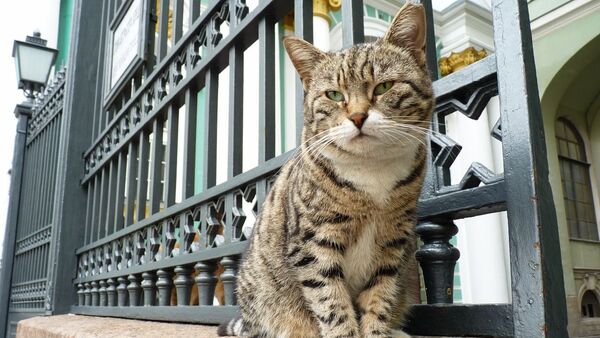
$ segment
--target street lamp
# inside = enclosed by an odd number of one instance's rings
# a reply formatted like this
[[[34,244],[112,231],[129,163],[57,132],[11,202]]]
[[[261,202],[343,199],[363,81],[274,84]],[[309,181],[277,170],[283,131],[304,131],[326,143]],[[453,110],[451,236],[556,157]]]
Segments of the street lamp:
[[[52,48],[46,47],[47,41],[42,39],[39,31],[35,31],[32,36],[27,36],[26,41],[14,41],[13,50],[13,56],[15,60],[18,88],[23,89],[27,98],[32,99],[34,96],[34,92],[39,92],[46,84],[49,76],[50,70],[55,60],[58,51]]]

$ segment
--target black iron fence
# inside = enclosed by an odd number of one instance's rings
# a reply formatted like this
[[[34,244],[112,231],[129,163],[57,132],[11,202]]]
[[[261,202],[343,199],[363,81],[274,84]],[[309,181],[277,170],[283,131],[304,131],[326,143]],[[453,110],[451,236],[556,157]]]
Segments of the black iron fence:
[[[56,204],[58,216],[52,217],[61,234],[54,237],[58,244],[70,240],[70,244],[56,249],[57,267],[51,275],[57,290],[50,294],[52,314],[67,310],[80,314],[216,324],[238,313],[234,290],[240,255],[244,252],[253,221],[280,166],[291,157],[293,150],[277,156],[276,89],[278,26],[286,15],[293,15],[295,34],[312,41],[313,1],[261,0],[251,7],[243,0],[186,1],[112,0],[96,4],[77,2],[76,17],[99,12],[94,21],[76,21],[74,45],[65,104],[70,124],[62,130],[70,136],[61,145],[68,160],[59,169],[56,186],[28,203],[39,203],[43,215],[18,214],[21,233],[41,238],[52,224],[44,215],[51,213],[53,193],[63,202]],[[525,337],[566,337],[566,318],[556,223],[549,184],[526,1],[493,1],[495,54],[433,84],[438,102],[434,113],[429,172],[419,207],[419,224],[416,229],[423,243],[417,254],[424,278],[428,304],[415,305],[406,330],[421,335]],[[458,230],[453,220],[506,210],[510,232],[512,303],[480,305],[452,304],[452,276],[459,252],[448,242]],[[490,97],[499,95],[502,116],[490,132],[502,142],[505,173],[497,174],[475,162],[458,184],[450,185],[449,168],[462,147],[446,135],[444,117],[457,111],[472,119],[478,119]],[[131,6],[140,4],[141,53],[118,80],[110,77],[112,38]],[[343,0],[341,5],[344,46],[363,41],[363,1]],[[248,109],[244,102],[244,67],[258,67],[258,109]],[[245,114],[258,121],[257,154],[244,153]],[[302,89],[297,79],[294,88],[296,103],[294,134],[299,139],[302,116]],[[11,289],[16,291],[22,282],[37,282],[37,275],[25,273],[16,256],[15,275]],[[80,66],[94,63],[94,85],[77,88]],[[219,90],[228,92],[226,129],[218,128]],[[431,2],[423,1],[428,11],[430,65],[436,68]],[[258,65],[245,62],[245,50],[258,43]],[[247,170],[242,167],[245,156],[256,156],[257,167]],[[23,186],[26,192],[34,191],[32,180],[25,174]],[[219,147],[219,130],[226,132],[227,147]],[[39,246],[19,237],[28,253]],[[55,130],[51,117],[37,130]],[[53,177],[51,170],[35,168],[42,178]],[[226,152],[226,168],[219,168],[217,158]],[[227,171],[224,182],[217,184],[218,169]],[[227,69],[228,79],[224,85],[219,75]],[[68,174],[79,169],[80,182]],[[27,149],[27,156],[39,160],[39,155]],[[74,155],[84,148],[83,162]],[[53,151],[39,153],[53,160]],[[95,33],[98,41],[88,40]]]
[[[20,178],[20,191],[17,197],[18,204],[11,203],[12,211],[17,226],[12,227],[10,216],[7,226],[13,229],[7,236],[6,245],[12,247],[13,257],[8,257],[3,272],[3,281],[11,284],[3,286],[1,292],[7,294],[3,310],[8,312],[6,319],[8,331],[14,333],[17,321],[34,315],[45,314],[50,305],[46,296],[51,284],[48,273],[51,262],[49,260],[51,241],[55,227],[52,220],[55,189],[54,183],[57,171],[58,152],[62,122],[65,70],[61,69],[43,92],[32,102],[32,106],[23,105],[15,111],[20,117],[17,140],[22,136],[22,144],[17,143],[17,147],[23,147],[15,152],[15,157],[22,157],[22,165],[12,162],[18,171],[11,174]]]

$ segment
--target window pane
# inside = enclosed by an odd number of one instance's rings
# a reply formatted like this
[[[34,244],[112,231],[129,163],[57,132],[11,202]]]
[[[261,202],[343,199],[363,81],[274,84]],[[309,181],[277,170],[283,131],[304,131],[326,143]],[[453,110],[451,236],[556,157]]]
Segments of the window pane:
[[[598,230],[595,215],[593,200],[591,192],[591,186],[589,170],[589,165],[577,161],[585,162],[585,149],[581,138],[574,127],[567,120],[559,119],[556,123],[556,133],[558,153],[561,157],[559,159],[561,179],[562,179],[563,194],[566,216],[571,237],[594,240],[598,240]]]
[[[578,222],[579,238],[586,239],[590,239],[590,233],[589,228],[585,222],[580,221]]]
[[[569,162],[570,161],[562,160],[561,161],[563,169],[563,174],[562,179],[566,181],[572,181],[571,166]]]
[[[572,142],[577,142],[577,139],[574,133],[572,128],[571,128],[565,124],[565,139],[566,139]]]
[[[575,198],[574,192],[573,189],[573,183],[569,180],[570,181],[565,181],[565,185],[564,198],[571,200],[574,200]]]
[[[556,122],[556,124],[555,133],[557,138],[565,138],[564,128],[564,122],[563,124],[560,120]]]
[[[565,156],[567,157],[569,156],[568,151],[568,145],[566,141],[564,140],[559,140],[559,155]]]
[[[577,226],[577,222],[575,221],[568,221],[569,231],[571,237],[575,238],[579,238],[579,232]]]
[[[572,200],[567,200],[566,206],[567,208],[567,218],[572,220],[576,220],[577,219],[577,215],[575,206],[575,202]]]
[[[575,164],[575,165],[572,166],[573,181],[576,183],[581,184],[585,183],[583,178],[584,174],[583,168],[580,166]]]
[[[575,143],[569,143],[568,146],[568,151],[569,157],[575,159],[579,159],[579,157],[577,153],[577,144]]]

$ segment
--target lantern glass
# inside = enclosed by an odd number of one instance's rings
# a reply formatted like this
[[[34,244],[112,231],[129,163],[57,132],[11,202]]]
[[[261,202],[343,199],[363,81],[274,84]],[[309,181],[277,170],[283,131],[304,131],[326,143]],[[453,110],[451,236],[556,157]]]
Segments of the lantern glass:
[[[52,66],[56,56],[56,50],[28,42],[15,41],[13,53],[15,59],[17,78],[20,84],[27,86],[29,84],[36,84],[44,86],[46,83]]]

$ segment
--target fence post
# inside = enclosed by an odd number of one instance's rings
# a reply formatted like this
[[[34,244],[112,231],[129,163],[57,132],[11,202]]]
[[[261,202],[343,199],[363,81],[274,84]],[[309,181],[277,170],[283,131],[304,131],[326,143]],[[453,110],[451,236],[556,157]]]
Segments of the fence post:
[[[8,329],[8,312],[10,300],[10,285],[11,283],[18,217],[18,213],[21,191],[22,176],[24,164],[24,159],[29,118],[32,112],[32,103],[29,101],[16,105],[14,113],[18,120],[14,146],[13,159],[11,171],[11,177],[7,218],[4,239],[4,244],[2,256],[2,266],[0,270],[0,337],[5,337]]]
[[[548,179],[549,173],[543,122],[538,91],[528,6],[526,1],[494,1],[492,5],[493,13],[495,52],[498,74],[498,89],[500,96],[502,138],[507,198],[506,202],[509,225],[509,240],[511,261],[512,305],[515,337],[545,337],[560,338],[568,336],[567,329],[566,299],[564,287],[556,214],[550,185]]]
[[[58,150],[58,160],[52,222],[53,226],[49,257],[48,288],[45,307],[48,314],[61,314],[69,312],[71,306],[77,303],[77,294],[72,282],[76,274],[77,260],[75,250],[83,243],[85,212],[75,212],[86,209],[86,192],[81,185],[79,179],[84,171],[82,155],[91,142],[94,116],[100,111],[98,97],[103,76],[100,70],[104,61],[99,50],[100,42],[103,38],[102,24],[103,16],[97,13],[103,13],[103,2],[77,0],[74,5],[72,35],[68,68],[64,91],[63,120],[60,132],[60,142]]]

